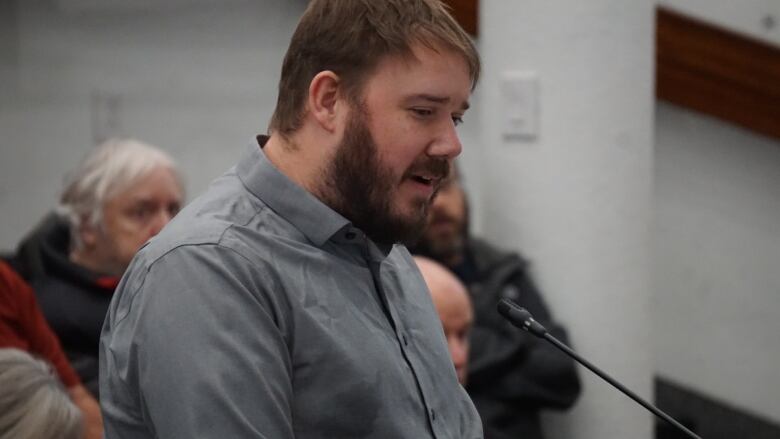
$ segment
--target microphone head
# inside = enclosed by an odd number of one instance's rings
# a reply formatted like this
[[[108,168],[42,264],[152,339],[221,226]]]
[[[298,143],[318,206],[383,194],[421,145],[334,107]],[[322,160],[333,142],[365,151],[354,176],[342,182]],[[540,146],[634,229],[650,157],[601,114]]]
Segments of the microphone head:
[[[544,337],[547,332],[543,326],[534,320],[530,312],[529,312],[514,302],[508,299],[501,299],[497,306],[498,312],[515,326],[533,334],[539,337]]]
[[[501,315],[513,322],[517,320],[518,321],[523,322],[533,318],[530,312],[521,307],[516,303],[508,299],[501,299],[497,305],[498,311]]]

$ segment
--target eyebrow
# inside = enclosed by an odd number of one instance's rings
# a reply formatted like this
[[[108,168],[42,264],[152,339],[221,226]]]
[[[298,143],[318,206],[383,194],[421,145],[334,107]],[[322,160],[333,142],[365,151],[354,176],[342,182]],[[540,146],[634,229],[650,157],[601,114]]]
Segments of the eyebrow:
[[[450,102],[450,97],[444,96],[439,96],[427,94],[423,93],[424,94],[418,94],[408,97],[407,101],[423,100],[433,102],[439,104],[445,104]],[[461,106],[461,110],[465,111],[469,109],[470,105],[468,101],[464,101],[463,105]]]

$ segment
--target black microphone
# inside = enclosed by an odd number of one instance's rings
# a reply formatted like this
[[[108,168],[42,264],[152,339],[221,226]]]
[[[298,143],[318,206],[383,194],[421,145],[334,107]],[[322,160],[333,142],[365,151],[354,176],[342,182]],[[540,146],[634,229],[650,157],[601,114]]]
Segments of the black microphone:
[[[693,438],[703,439],[694,433],[661,410],[647,402],[604,372],[588,361],[580,356],[570,348],[550,334],[541,324],[534,320],[532,316],[529,312],[512,301],[507,299],[502,299],[498,304],[498,312],[515,326],[549,342],[616,388],[657,416]]]

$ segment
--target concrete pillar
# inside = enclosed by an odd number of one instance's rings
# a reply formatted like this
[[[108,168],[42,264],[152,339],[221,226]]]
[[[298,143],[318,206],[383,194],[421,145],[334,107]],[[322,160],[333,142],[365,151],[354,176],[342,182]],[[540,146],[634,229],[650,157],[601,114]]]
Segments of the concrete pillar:
[[[558,2],[503,0],[482,1],[479,42],[485,66],[478,104],[482,144],[466,146],[481,153],[480,210],[482,229],[489,239],[511,249],[520,250],[531,259],[536,277],[556,317],[567,325],[575,348],[645,398],[651,400],[653,367],[649,303],[651,271],[650,240],[653,164],[654,3],[649,0],[602,0]],[[545,419],[550,438],[600,439],[607,438],[652,438],[652,415],[583,368],[584,394],[574,410]],[[508,71],[534,72],[538,77],[539,91],[538,134],[534,139],[508,140],[501,135],[503,111],[500,75]]]

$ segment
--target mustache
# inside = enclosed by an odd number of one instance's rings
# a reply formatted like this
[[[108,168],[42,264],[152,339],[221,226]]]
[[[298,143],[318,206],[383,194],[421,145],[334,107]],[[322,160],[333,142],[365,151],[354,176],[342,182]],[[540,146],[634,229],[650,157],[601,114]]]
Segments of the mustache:
[[[449,161],[446,159],[432,158],[428,158],[420,163],[416,163],[405,173],[405,177],[410,177],[413,175],[426,174],[438,179],[441,181],[445,180],[450,174],[451,168]]]

